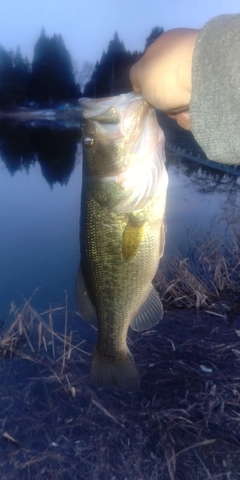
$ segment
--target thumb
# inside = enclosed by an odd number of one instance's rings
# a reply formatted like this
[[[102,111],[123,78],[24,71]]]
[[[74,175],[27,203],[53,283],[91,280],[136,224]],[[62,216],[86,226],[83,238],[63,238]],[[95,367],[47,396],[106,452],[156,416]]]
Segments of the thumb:
[[[138,82],[137,75],[137,69],[136,65],[133,65],[130,70],[130,80],[132,84],[133,88],[133,91],[136,93],[140,93],[141,91],[141,89]]]

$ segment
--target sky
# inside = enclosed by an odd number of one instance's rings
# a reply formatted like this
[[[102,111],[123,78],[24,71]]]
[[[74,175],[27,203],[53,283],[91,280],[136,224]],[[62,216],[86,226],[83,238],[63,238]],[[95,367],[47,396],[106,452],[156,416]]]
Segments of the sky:
[[[102,51],[106,49],[116,30],[128,51],[144,51],[145,41],[154,26],[161,26],[166,30],[177,27],[200,28],[213,16],[225,13],[240,13],[240,0],[0,0],[0,44],[7,50],[15,50],[18,45],[22,54],[32,60],[34,46],[44,26],[46,35],[61,34],[68,50],[75,64],[81,66],[85,61],[95,64],[101,57]]]

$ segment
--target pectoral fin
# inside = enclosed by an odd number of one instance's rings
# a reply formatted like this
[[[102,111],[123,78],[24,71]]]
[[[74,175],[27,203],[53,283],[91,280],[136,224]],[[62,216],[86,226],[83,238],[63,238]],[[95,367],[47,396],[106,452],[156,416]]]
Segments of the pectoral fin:
[[[163,308],[162,303],[153,285],[151,285],[150,291],[148,296],[146,300],[132,320],[131,324],[131,328],[139,332],[151,328],[157,324],[161,320],[163,316]]]
[[[137,252],[143,236],[145,223],[143,222],[138,222],[134,221],[130,218],[125,228],[122,239],[122,254],[125,260],[129,260],[135,256]]]
[[[159,258],[161,258],[163,256],[165,244],[165,240],[166,224],[165,219],[161,222],[160,229],[160,236],[159,253]]]
[[[75,284],[76,292],[76,296],[77,310],[80,314],[83,319],[88,323],[95,323],[96,321],[96,311],[92,303],[87,291],[86,285],[81,266],[80,265],[78,272]]]

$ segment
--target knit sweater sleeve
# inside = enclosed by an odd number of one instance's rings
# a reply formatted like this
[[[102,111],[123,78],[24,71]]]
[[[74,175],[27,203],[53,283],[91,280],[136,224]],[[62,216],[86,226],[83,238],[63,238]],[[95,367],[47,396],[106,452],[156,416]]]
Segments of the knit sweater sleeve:
[[[203,27],[198,38],[193,55],[192,76],[192,94],[190,106],[190,114],[193,134],[197,141],[210,159],[227,164],[240,164],[240,14],[234,15],[222,15],[214,18]]]

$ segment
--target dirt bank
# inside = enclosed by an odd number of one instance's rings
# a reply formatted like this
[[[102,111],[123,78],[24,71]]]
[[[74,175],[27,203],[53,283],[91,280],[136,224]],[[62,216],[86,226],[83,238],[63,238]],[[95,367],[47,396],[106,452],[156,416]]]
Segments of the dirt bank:
[[[222,316],[187,310],[166,312],[162,321],[156,328],[141,334],[130,332],[130,348],[133,353],[141,375],[141,388],[132,394],[119,389],[99,390],[90,383],[89,370],[93,345],[81,336],[81,324],[78,318],[73,317],[69,326],[73,333],[71,345],[78,345],[78,351],[73,348],[63,364],[64,344],[56,348],[55,361],[50,353],[53,347],[51,335],[45,334],[45,341],[39,351],[29,353],[29,343],[22,339],[17,347],[22,354],[14,354],[12,359],[4,357],[1,364],[0,462],[1,480],[17,479],[88,480],[195,480],[218,479],[237,480],[240,474],[239,459],[240,437],[240,316],[235,315],[231,322]]]

